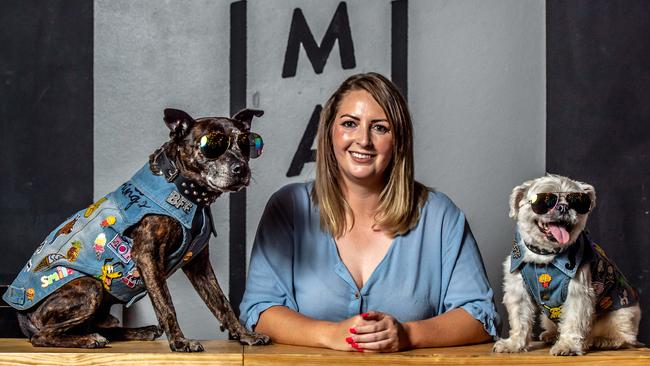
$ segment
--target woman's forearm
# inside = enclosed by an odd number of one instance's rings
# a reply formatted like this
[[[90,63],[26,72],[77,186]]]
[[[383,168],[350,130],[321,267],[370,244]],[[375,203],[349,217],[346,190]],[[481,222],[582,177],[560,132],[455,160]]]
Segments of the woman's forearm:
[[[317,320],[307,317],[284,306],[275,306],[268,309],[261,314],[256,327],[254,331],[263,333],[271,337],[272,341],[277,343],[306,346],[331,348],[330,339],[336,325],[335,323]]]
[[[486,332],[481,322],[472,317],[468,312],[461,308],[457,308],[435,317],[424,320],[402,323],[409,338],[411,348],[441,347],[480,343],[492,340],[490,335]]]

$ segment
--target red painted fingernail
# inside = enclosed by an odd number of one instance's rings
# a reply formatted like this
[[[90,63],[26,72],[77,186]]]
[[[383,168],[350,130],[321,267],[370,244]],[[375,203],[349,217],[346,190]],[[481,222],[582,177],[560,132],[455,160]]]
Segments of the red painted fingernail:
[[[365,318],[369,316],[369,313],[365,312],[366,313],[362,313],[361,316],[363,318]]]
[[[359,349],[359,347],[357,343],[353,342],[352,341],[350,345],[354,348],[357,349]]]
[[[353,337],[347,337],[345,340],[347,341],[345,342],[352,343],[354,342],[352,338]]]
[[[357,348],[355,349],[359,352],[364,352],[364,349],[362,348]]]
[[[349,328],[349,332],[353,334],[357,334],[357,330],[354,328]]]

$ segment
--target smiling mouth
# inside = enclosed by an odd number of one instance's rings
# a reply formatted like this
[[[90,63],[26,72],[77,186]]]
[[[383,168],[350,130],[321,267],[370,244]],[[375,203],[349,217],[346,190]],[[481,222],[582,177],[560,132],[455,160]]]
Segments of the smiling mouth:
[[[375,155],[371,154],[362,153],[356,152],[350,152],[350,154],[354,161],[361,162],[367,162],[371,160]]]
[[[568,243],[570,239],[570,233],[574,226],[568,222],[564,221],[548,222],[537,221],[536,223],[540,232],[545,235],[548,240],[556,242],[562,245],[564,245]]]

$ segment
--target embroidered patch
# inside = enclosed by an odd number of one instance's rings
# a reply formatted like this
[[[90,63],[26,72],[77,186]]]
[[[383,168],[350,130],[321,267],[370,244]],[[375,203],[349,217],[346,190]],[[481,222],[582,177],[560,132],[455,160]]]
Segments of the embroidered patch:
[[[96,238],[94,242],[94,248],[96,255],[97,260],[99,260],[104,252],[104,247],[106,243],[106,237],[104,233],[100,233]]]
[[[128,242],[124,241],[119,235],[115,235],[115,237],[110,241],[108,246],[123,262],[128,264],[131,260],[131,247]]]
[[[552,279],[552,278],[548,273],[544,273],[538,277],[538,282],[541,283],[544,288],[548,288]]]
[[[560,318],[561,316],[561,306],[559,307],[550,307],[546,305],[543,306],[548,310],[549,310],[549,317],[551,320],[555,320]]]
[[[105,227],[104,228],[115,224],[116,222],[116,217],[114,216],[109,216],[100,223],[101,227]]]
[[[75,262],[80,252],[82,247],[82,243],[78,240],[76,240],[71,243],[71,247],[67,250],[65,258],[70,262]]]
[[[113,260],[113,258],[106,258],[101,268],[101,275],[96,276],[102,283],[104,287],[109,292],[111,287],[113,279],[118,279],[122,277],[122,271],[117,271],[117,267],[124,268],[124,266],[120,261],[114,264],[110,264]]]
[[[89,206],[86,210],[84,214],[84,218],[87,218],[92,215],[92,214],[100,205],[106,201],[108,200],[106,199],[108,198],[104,197],[102,198],[93,204]]]
[[[140,277],[139,270],[138,272],[137,268],[134,268],[128,272],[127,276],[121,278],[121,280],[124,284],[130,288],[133,288],[137,286],[141,286],[142,284],[142,280]]]
[[[192,257],[193,256],[193,252],[192,251],[188,251],[190,252],[186,253],[183,259],[184,262],[188,262]]]
[[[34,288],[28,288],[26,291],[26,296],[29,301],[33,301],[34,295],[35,295],[35,291]]]
[[[40,279],[42,288],[46,288],[53,283],[58,281],[74,273],[74,270],[62,266],[58,266],[51,274],[42,276]]]
[[[180,192],[175,191],[171,191],[167,198],[166,197],[166,202],[178,209],[182,209],[184,212],[189,213],[193,206],[193,204],[179,193]]]
[[[613,304],[612,298],[608,296],[603,298],[602,298],[599,303],[599,305],[601,308],[606,310],[606,309],[610,308]]]
[[[66,257],[61,254],[57,253],[52,253],[43,258],[34,268],[34,272],[38,272],[43,270],[49,267],[54,262],[65,258]]]
[[[54,237],[55,240],[58,236],[71,233],[74,226],[78,219],[78,217],[75,217],[74,219],[65,224],[62,228],[58,230]]]

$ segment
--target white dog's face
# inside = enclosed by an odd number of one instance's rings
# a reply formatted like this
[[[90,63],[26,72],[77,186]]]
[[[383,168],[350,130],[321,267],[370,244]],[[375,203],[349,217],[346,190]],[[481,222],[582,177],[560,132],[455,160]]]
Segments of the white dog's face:
[[[590,185],[557,175],[547,175],[524,183],[514,188],[510,197],[510,217],[516,220],[520,234],[526,243],[547,251],[556,252],[562,251],[574,243],[579,235],[583,230],[587,221],[589,211],[595,207],[596,196],[594,187]]]

